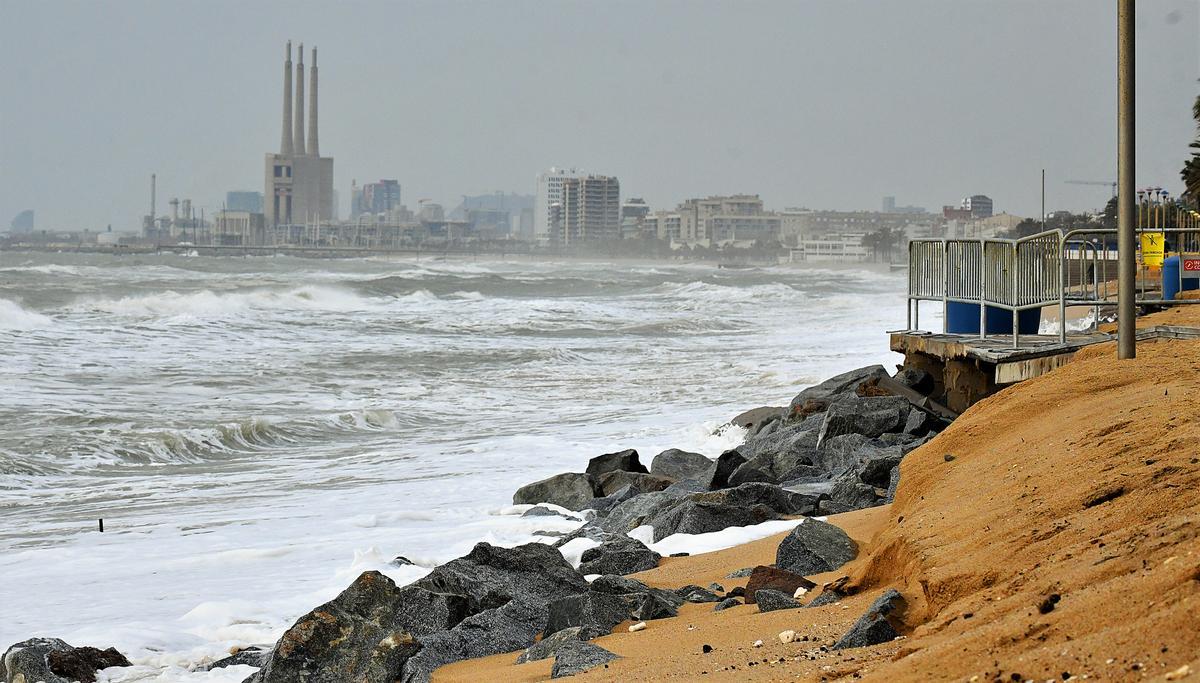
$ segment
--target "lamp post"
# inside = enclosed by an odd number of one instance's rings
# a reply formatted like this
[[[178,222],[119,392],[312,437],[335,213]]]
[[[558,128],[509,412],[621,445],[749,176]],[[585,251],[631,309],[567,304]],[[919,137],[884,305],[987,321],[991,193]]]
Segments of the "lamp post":
[[[1134,27],[1135,9],[1134,0],[1117,0],[1117,100],[1118,222],[1118,359],[1132,359],[1136,357],[1135,290],[1136,271],[1135,252],[1136,237],[1134,195],[1135,138],[1134,71],[1135,45]]]

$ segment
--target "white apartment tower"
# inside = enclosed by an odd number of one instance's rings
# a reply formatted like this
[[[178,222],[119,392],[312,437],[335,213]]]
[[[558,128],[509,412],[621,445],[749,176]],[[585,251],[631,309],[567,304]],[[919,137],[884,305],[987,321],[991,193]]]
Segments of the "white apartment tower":
[[[547,171],[538,175],[536,179],[536,191],[534,209],[533,240],[540,244],[547,244],[551,238],[553,219],[552,213],[554,205],[561,204],[563,196],[562,191],[563,181],[568,178],[577,178],[587,176],[583,171],[575,168],[567,169],[552,167]]]

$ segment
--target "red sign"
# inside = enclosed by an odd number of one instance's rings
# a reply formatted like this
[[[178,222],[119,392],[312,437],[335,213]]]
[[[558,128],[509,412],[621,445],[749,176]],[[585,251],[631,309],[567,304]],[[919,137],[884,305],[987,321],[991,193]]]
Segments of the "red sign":
[[[1184,271],[1193,272],[1200,271],[1200,258],[1188,258],[1183,260],[1182,267]]]

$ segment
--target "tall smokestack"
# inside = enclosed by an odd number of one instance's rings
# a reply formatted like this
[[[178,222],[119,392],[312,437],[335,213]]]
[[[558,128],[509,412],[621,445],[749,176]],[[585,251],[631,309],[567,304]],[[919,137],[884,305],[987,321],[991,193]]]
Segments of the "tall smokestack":
[[[150,213],[151,223],[152,227],[155,218],[156,206],[156,174],[151,174]]]
[[[291,156],[293,152],[292,107],[292,75],[291,42],[287,41],[284,75],[283,113],[281,147],[280,154],[286,156]]]
[[[295,110],[293,145],[293,153],[300,156],[305,155],[304,120],[305,103],[304,98],[304,81],[303,44],[300,43],[297,55],[295,102]]]
[[[310,79],[309,90],[309,115],[307,139],[307,152],[314,157],[319,157],[318,132],[318,81],[317,58],[317,49],[313,47],[311,53]]]

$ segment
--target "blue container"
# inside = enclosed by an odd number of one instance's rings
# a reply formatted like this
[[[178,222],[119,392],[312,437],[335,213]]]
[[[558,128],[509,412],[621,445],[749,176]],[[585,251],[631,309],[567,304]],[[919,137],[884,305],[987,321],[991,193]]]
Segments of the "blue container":
[[[1173,300],[1180,290],[1180,256],[1171,256],[1164,259],[1162,267],[1162,295],[1164,300]],[[1182,291],[1200,289],[1200,280],[1189,278],[1182,281]]]
[[[946,314],[946,329],[948,333],[978,335],[980,322],[979,304],[973,304],[958,302],[948,302]],[[1012,313],[1008,310],[988,305],[985,322],[987,334],[1012,334]],[[1018,312],[1018,330],[1021,335],[1037,334],[1040,328],[1041,308],[1034,308]]]

